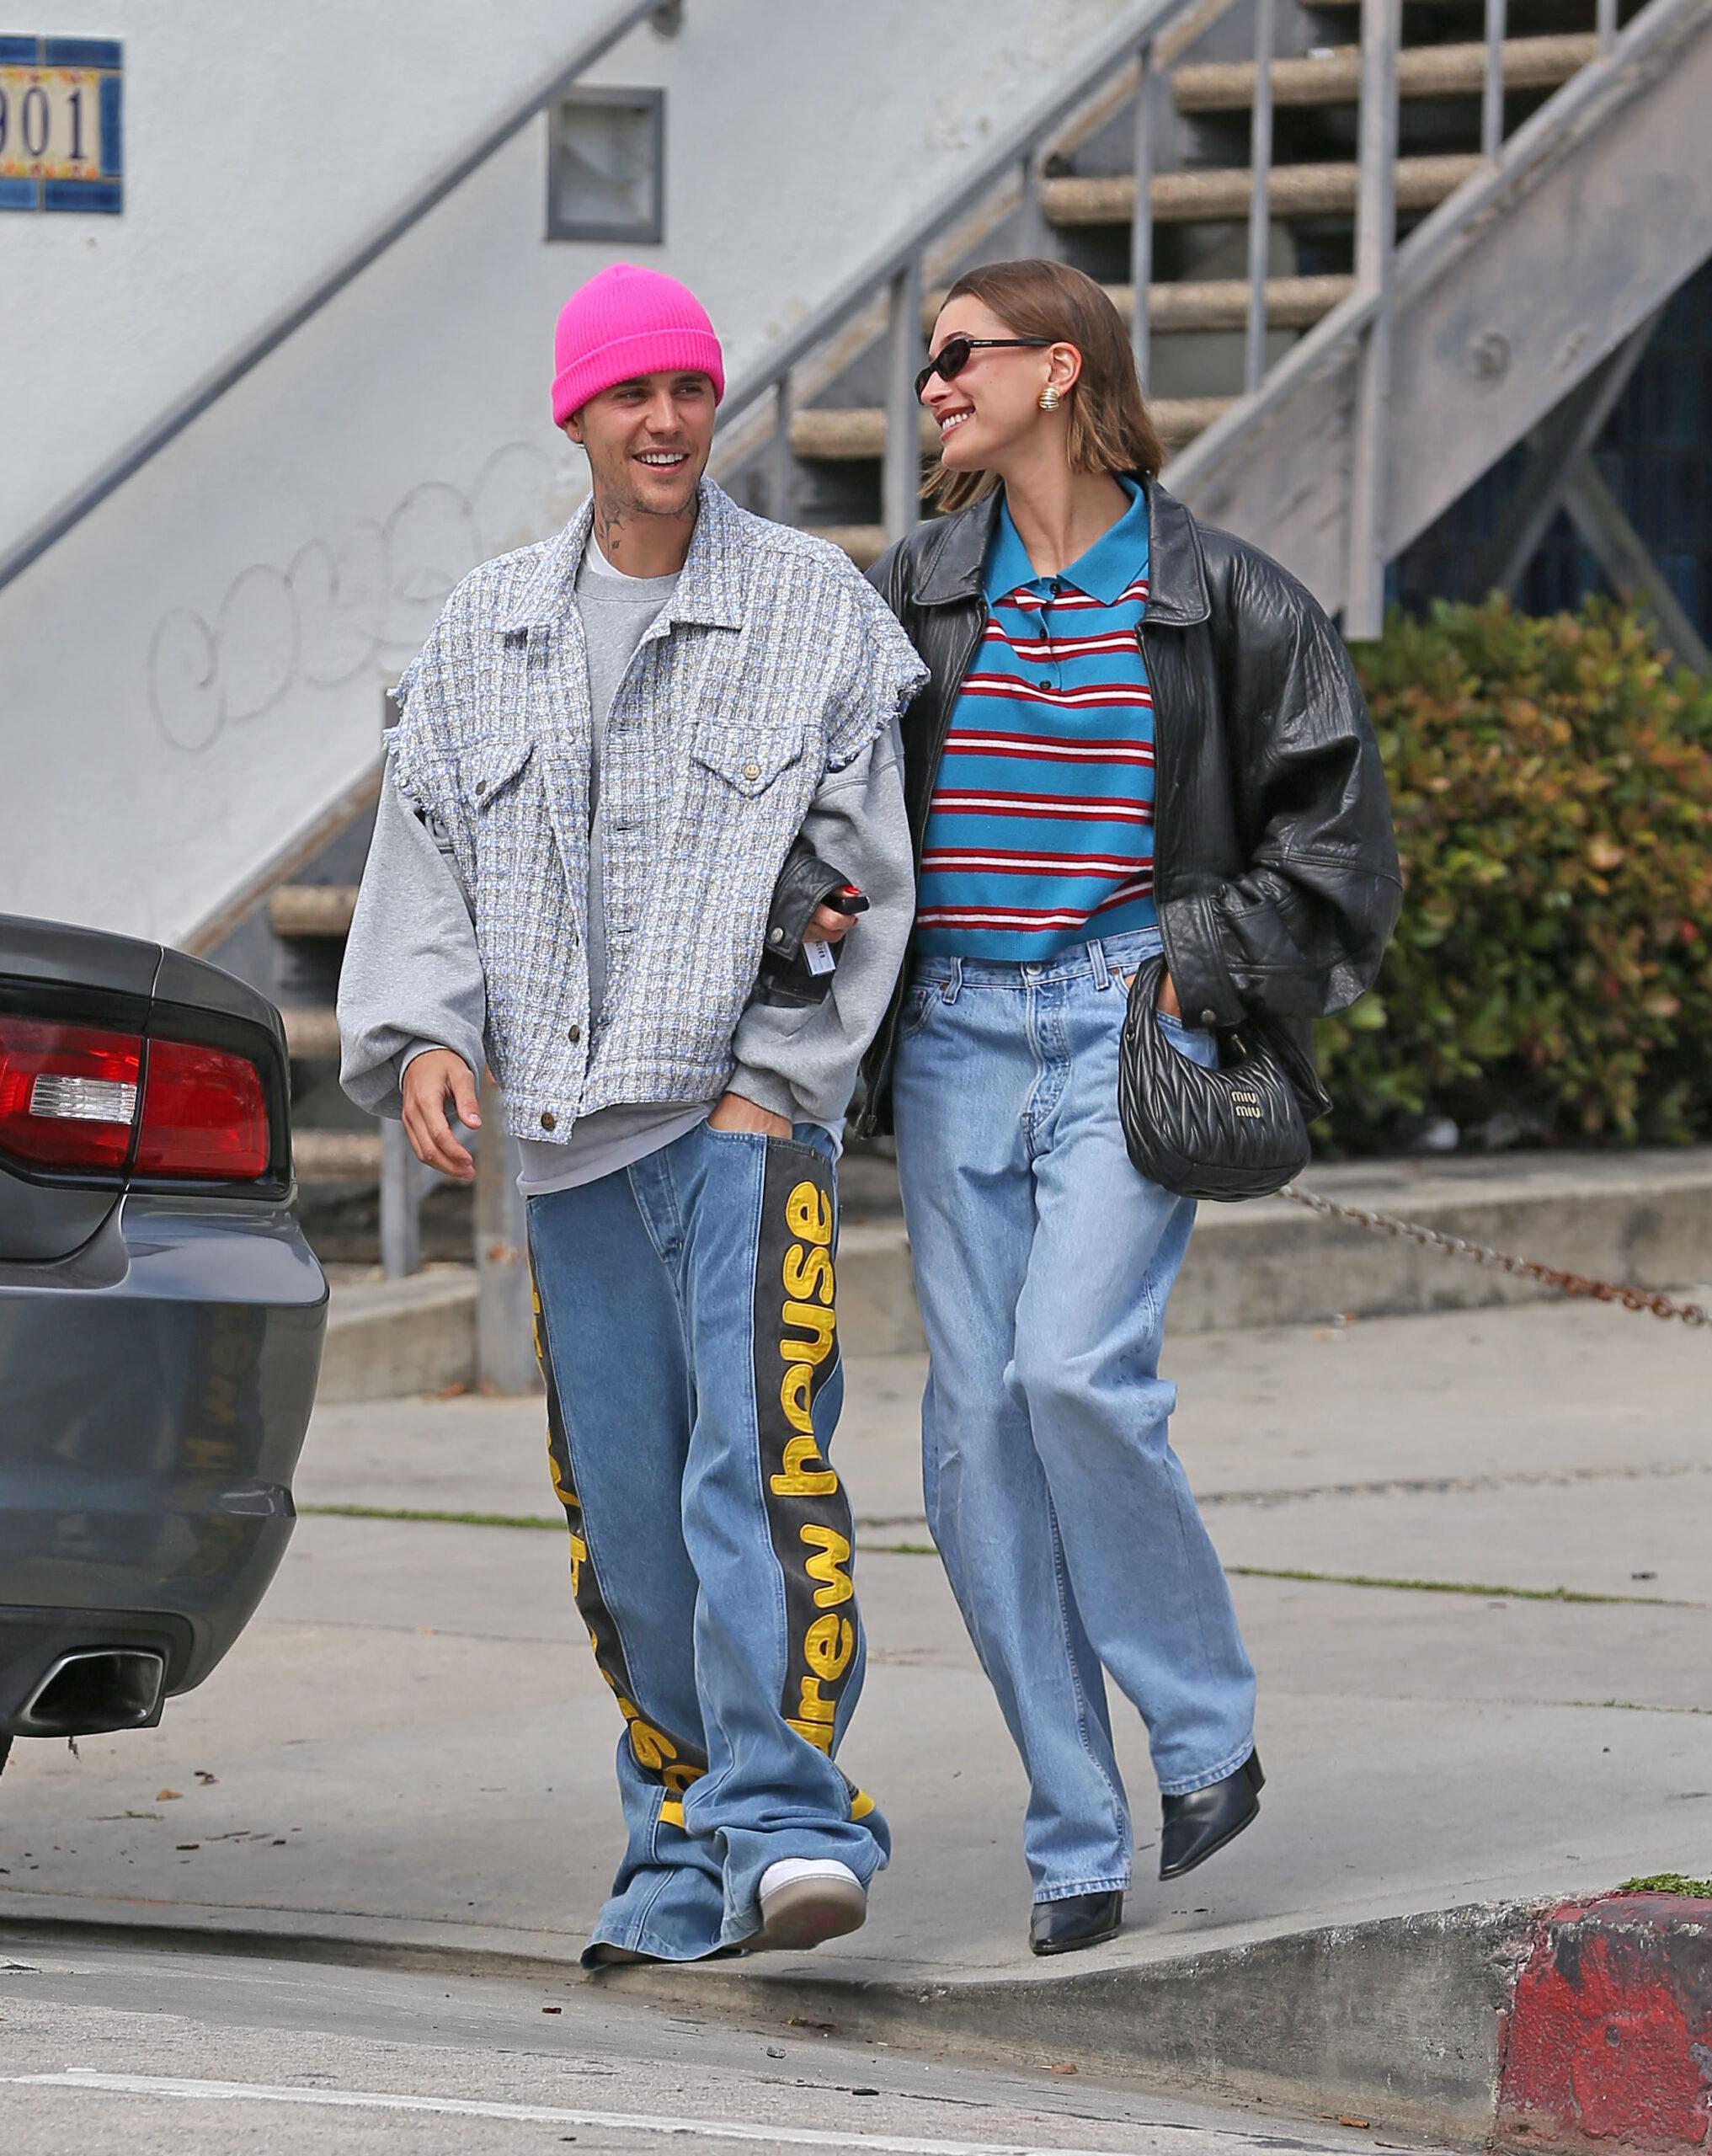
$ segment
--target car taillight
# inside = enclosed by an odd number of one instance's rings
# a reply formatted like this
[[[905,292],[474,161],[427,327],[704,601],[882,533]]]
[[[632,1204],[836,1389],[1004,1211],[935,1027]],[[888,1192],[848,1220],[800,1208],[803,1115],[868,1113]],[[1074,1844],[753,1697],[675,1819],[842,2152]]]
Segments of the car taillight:
[[[64,1170],[104,1172],[124,1169],[136,1142],[132,1171],[137,1176],[221,1181],[257,1180],[268,1172],[271,1146],[266,1098],[260,1072],[247,1057],[211,1046],[177,1040],[152,1040],[62,1022],[0,1015],[0,1150],[28,1164]]]
[[[180,1176],[225,1180],[253,1180],[267,1173],[270,1149],[269,1116],[260,1073],[247,1058],[209,1046],[169,1040],[150,1041],[141,1133],[133,1171],[139,1176]]]
[[[142,1043],[139,1037],[51,1022],[0,1016],[0,1145],[22,1161],[51,1167],[109,1170],[125,1166],[136,1113]]]

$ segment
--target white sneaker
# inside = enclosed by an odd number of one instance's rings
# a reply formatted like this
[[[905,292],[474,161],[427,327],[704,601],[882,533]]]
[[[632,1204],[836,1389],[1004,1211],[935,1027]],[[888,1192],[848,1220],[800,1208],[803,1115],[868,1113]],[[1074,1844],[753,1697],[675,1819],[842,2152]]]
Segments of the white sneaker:
[[[848,1866],[835,1860],[785,1859],[771,1865],[761,1876],[759,1892],[763,1929],[746,1944],[749,1951],[803,1951],[861,1927],[866,1917],[867,1893],[859,1879]]]

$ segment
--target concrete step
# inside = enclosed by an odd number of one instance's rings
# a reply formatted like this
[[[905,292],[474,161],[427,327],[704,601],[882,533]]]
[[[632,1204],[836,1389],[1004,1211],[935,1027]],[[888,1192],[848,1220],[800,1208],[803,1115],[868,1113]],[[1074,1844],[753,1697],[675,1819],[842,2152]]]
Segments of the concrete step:
[[[1304,107],[1352,104],[1358,101],[1362,67],[1361,49],[1351,45],[1320,56],[1276,60],[1272,67],[1272,97],[1277,105]],[[1485,44],[1469,43],[1415,48],[1400,52],[1398,67],[1399,90],[1404,99],[1480,93],[1485,80]],[[1507,40],[1503,45],[1503,77],[1507,89],[1556,88],[1598,56],[1597,35],[1576,35]],[[1179,67],[1170,77],[1176,104],[1184,113],[1246,109],[1254,103],[1256,69],[1251,61],[1192,64]]]
[[[301,1129],[293,1133],[293,1159],[296,1177],[301,1182],[378,1182],[381,1171],[382,1142],[379,1132],[321,1130]]]
[[[269,922],[275,933],[285,937],[339,937],[348,933],[357,894],[357,886],[285,883],[273,893],[269,902]]]
[[[432,1392],[473,1382],[476,1353],[477,1284],[474,1267],[434,1268],[399,1281],[377,1278],[333,1282],[317,1400],[324,1405]]]
[[[1162,173],[1154,178],[1149,198],[1155,223],[1245,220],[1249,212],[1253,174],[1245,167]],[[1274,218],[1354,215],[1359,170],[1353,163],[1274,166],[1268,186],[1268,212]],[[1130,175],[1055,178],[1043,184],[1042,198],[1047,217],[1055,225],[1065,227],[1129,224],[1133,217],[1134,185]],[[1417,157],[1398,160],[1394,175],[1398,209],[1416,211],[1435,207],[1481,168],[1485,162],[1476,155]]]
[[[1712,1147],[1606,1155],[1545,1154],[1442,1162],[1383,1161],[1319,1166],[1303,1178],[1307,1187],[1343,1203],[1414,1220],[1446,1235],[1645,1289],[1699,1287],[1693,1299],[1712,1302]],[[1177,1335],[1478,1308],[1544,1299],[1552,1292],[1496,1270],[1272,1199],[1247,1205],[1203,1205],[1187,1259],[1171,1299],[1169,1326]],[[323,1367],[323,1398],[368,1398],[470,1382],[473,1373],[474,1269],[451,1267],[411,1281],[334,1287],[333,1325],[343,1327],[337,1361]],[[919,1352],[923,1345],[907,1238],[900,1221],[851,1225],[840,1235],[838,1303],[843,1344],[851,1354]],[[1633,1317],[1635,1352],[1644,1354],[1650,1318]],[[365,1360],[364,1326],[376,1326],[373,1371]],[[440,1317],[419,1320],[417,1300]]]
[[[877,459],[884,453],[886,417],[880,407],[843,409],[813,408],[795,414],[792,424],[792,446],[796,456],[813,461],[843,462]],[[1154,399],[1148,408],[1165,442],[1171,446],[1192,439],[1226,411],[1234,400],[1226,398]],[[1337,279],[1274,280],[1293,287],[1339,286],[1336,298],[1327,299],[1309,319],[1316,319],[1341,296],[1350,280]],[[938,431],[924,409],[920,430],[924,456],[937,451]],[[1227,291],[1224,280],[1191,287],[1155,286],[1160,295],[1189,288],[1202,295]],[[1242,294],[1242,307],[1234,319],[1240,323],[1245,317],[1247,285],[1238,281],[1228,287]]]
[[[1448,1235],[1617,1283],[1653,1289],[1701,1283],[1712,1291],[1712,1148],[1597,1155],[1533,1155],[1453,1162],[1379,1161],[1317,1166],[1302,1179],[1305,1187],[1340,1202],[1415,1221]],[[1171,1305],[1171,1330],[1185,1333],[1483,1307],[1539,1299],[1552,1292],[1501,1271],[1355,1225],[1329,1220],[1282,1198],[1244,1204],[1204,1204]],[[900,1222],[855,1229],[840,1242],[840,1319],[851,1352],[901,1351],[922,1346],[907,1239]]]
[[[1526,11],[1531,19],[1551,24],[1557,31],[1571,20],[1580,24],[1592,20],[1595,11],[1591,0],[1537,0],[1537,4],[1527,4]],[[1411,13],[1419,8],[1455,10],[1466,15],[1484,13],[1486,0],[1405,0],[1405,7]],[[1315,12],[1345,19],[1358,15],[1364,0],[1305,0],[1305,4]],[[1507,16],[1513,24],[1519,11],[1515,0],[1512,0]]]
[[[1151,286],[1149,302],[1150,328],[1155,334],[1240,329],[1246,325],[1250,289],[1247,279],[1181,280]],[[1270,329],[1310,328],[1344,301],[1355,288],[1353,277],[1339,275],[1274,277],[1266,281],[1266,322]],[[1128,319],[1133,306],[1133,286],[1107,287],[1120,312]]]
[[[281,1009],[289,1053],[296,1059],[337,1060],[342,1052],[336,1010],[331,1006],[284,1006]]]
[[[1153,284],[1149,289],[1149,315],[1155,334],[1216,330],[1243,326],[1246,323],[1249,286],[1245,280],[1183,280]],[[1354,279],[1344,276],[1275,277],[1267,280],[1266,294],[1268,328],[1282,328],[1312,326],[1353,291]],[[1133,285],[1106,285],[1107,295],[1127,321],[1133,307]],[[944,291],[931,293],[924,312],[924,323],[930,328],[944,303]]]

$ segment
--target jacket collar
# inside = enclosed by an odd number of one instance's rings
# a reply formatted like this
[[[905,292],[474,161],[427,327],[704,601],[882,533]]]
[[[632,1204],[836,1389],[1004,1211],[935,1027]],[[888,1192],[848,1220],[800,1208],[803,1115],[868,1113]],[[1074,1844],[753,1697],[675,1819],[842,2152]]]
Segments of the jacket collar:
[[[1187,627],[1207,619],[1211,611],[1200,537],[1191,513],[1156,482],[1140,480],[1148,504],[1149,590],[1146,620],[1159,626]],[[912,597],[918,606],[938,606],[983,597],[986,556],[999,521],[1002,495],[997,488],[968,509],[924,526],[920,534],[921,565]]]
[[[700,483],[697,516],[685,565],[674,594],[656,625],[659,631],[678,622],[736,629],[744,626],[750,545],[744,514],[715,483],[704,478]],[[573,605],[576,580],[592,529],[593,495],[585,499],[568,525],[544,547],[536,566],[513,607],[499,625],[503,634],[553,626]]]

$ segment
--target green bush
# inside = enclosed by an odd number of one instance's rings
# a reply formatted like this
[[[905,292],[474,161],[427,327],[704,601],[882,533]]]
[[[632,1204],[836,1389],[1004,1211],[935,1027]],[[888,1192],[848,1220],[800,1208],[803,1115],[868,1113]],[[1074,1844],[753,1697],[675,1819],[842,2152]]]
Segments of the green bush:
[[[1395,1143],[1407,1118],[1432,1109],[1469,1128],[1501,1114],[1542,1139],[1677,1143],[1712,1134],[1712,686],[1660,659],[1645,623],[1616,606],[1593,600],[1576,616],[1525,618],[1496,599],[1481,606],[1439,605],[1427,621],[1393,618],[1382,641],[1355,651],[1384,757],[1406,879],[1403,916],[1373,993],[1321,1029],[1322,1059],[1337,1106],[1327,1126],[1335,1147],[1363,1150]]]

